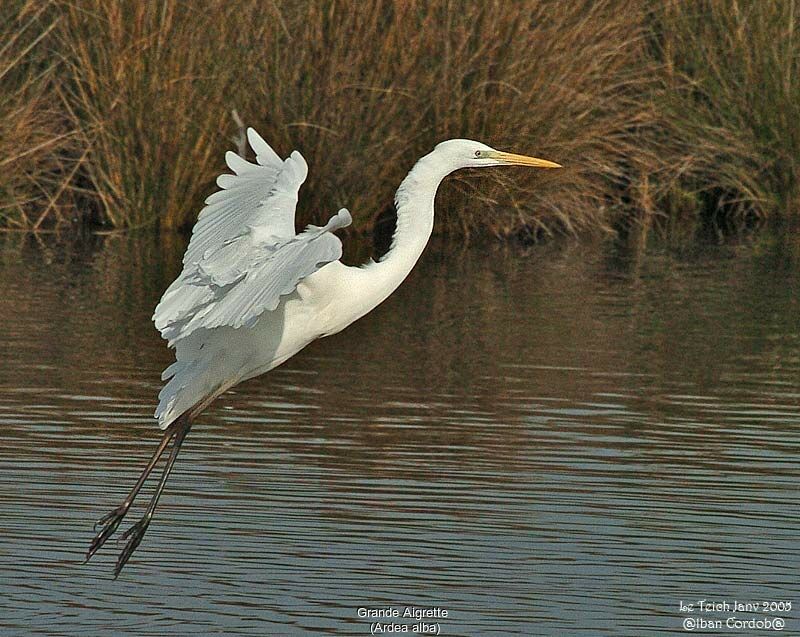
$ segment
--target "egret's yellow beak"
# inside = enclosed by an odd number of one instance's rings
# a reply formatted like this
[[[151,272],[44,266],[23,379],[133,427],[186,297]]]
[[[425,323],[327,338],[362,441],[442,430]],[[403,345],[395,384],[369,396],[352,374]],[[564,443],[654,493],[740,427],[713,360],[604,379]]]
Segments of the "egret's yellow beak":
[[[563,168],[560,164],[550,161],[533,157],[497,151],[490,154],[490,158],[509,164],[551,169],[552,168]]]

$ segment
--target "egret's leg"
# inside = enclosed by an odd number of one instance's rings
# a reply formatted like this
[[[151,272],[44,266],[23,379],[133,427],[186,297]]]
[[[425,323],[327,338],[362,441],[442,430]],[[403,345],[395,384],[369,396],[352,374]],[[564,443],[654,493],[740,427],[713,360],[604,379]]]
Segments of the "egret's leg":
[[[192,424],[187,418],[181,422],[175,433],[174,442],[155,492],[142,518],[128,529],[121,537],[122,540],[129,540],[119,557],[114,572],[114,577],[116,578],[140,543],[151,521],[161,495],[183,442]]]
[[[86,562],[92,557],[114,533],[127,513],[134,500],[175,434],[177,429],[177,422],[166,430],[156,450],[131,491],[125,499],[122,504],[104,516],[95,523],[95,528],[102,525],[103,527],[93,540],[86,555]]]

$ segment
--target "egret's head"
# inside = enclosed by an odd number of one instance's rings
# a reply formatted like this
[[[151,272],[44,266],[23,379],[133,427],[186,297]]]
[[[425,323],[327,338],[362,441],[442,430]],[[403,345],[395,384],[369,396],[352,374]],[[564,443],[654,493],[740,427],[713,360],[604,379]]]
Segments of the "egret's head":
[[[538,168],[561,168],[562,166],[554,162],[533,157],[498,151],[480,142],[463,139],[451,139],[437,145],[434,152],[452,165],[454,170],[460,168],[520,165]]]

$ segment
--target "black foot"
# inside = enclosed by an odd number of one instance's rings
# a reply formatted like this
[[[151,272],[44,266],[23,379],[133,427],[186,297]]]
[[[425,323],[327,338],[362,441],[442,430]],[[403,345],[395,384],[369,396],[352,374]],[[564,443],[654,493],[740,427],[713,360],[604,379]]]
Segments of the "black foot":
[[[103,526],[102,530],[95,536],[86,555],[87,562],[105,543],[114,533],[129,509],[129,505],[123,504],[104,516],[95,523],[94,528],[96,530],[98,526]]]
[[[121,571],[128,561],[133,553],[139,545],[149,526],[152,516],[146,513],[145,516],[133,525],[121,536],[120,541],[129,540],[120,555],[114,570],[114,579],[118,577]]]

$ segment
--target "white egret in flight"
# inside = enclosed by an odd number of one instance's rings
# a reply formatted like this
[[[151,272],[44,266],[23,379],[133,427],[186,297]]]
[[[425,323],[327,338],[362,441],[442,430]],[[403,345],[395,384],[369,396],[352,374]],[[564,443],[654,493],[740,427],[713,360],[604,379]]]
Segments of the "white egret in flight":
[[[397,221],[390,249],[379,261],[352,268],[341,263],[342,244],[333,232],[352,223],[350,213],[343,208],[322,227],[310,226],[296,235],[294,221],[299,188],[307,176],[307,163],[297,150],[284,160],[251,128],[246,133],[257,160],[252,164],[231,151],[226,154],[227,165],[234,174],[222,174],[217,181],[220,190],[209,197],[196,222],[179,277],[167,288],[152,317],[161,334],[175,350],[177,360],[162,373],[162,380],[169,380],[161,391],[155,415],[165,435],[124,502],[97,522],[101,528],[87,552],[87,561],[112,536],[163,453],[173,443],[160,480],[142,518],[121,536],[127,542],[116,563],[115,578],[144,537],[180,448],[195,418],[217,397],[239,383],[277,367],[317,338],[337,333],[379,305],[401,284],[418,260],[433,230],[435,194],[444,177],[461,168],[513,165],[559,169],[558,163],[504,152],[475,141],[456,139],[443,142],[417,162],[395,193]]]

